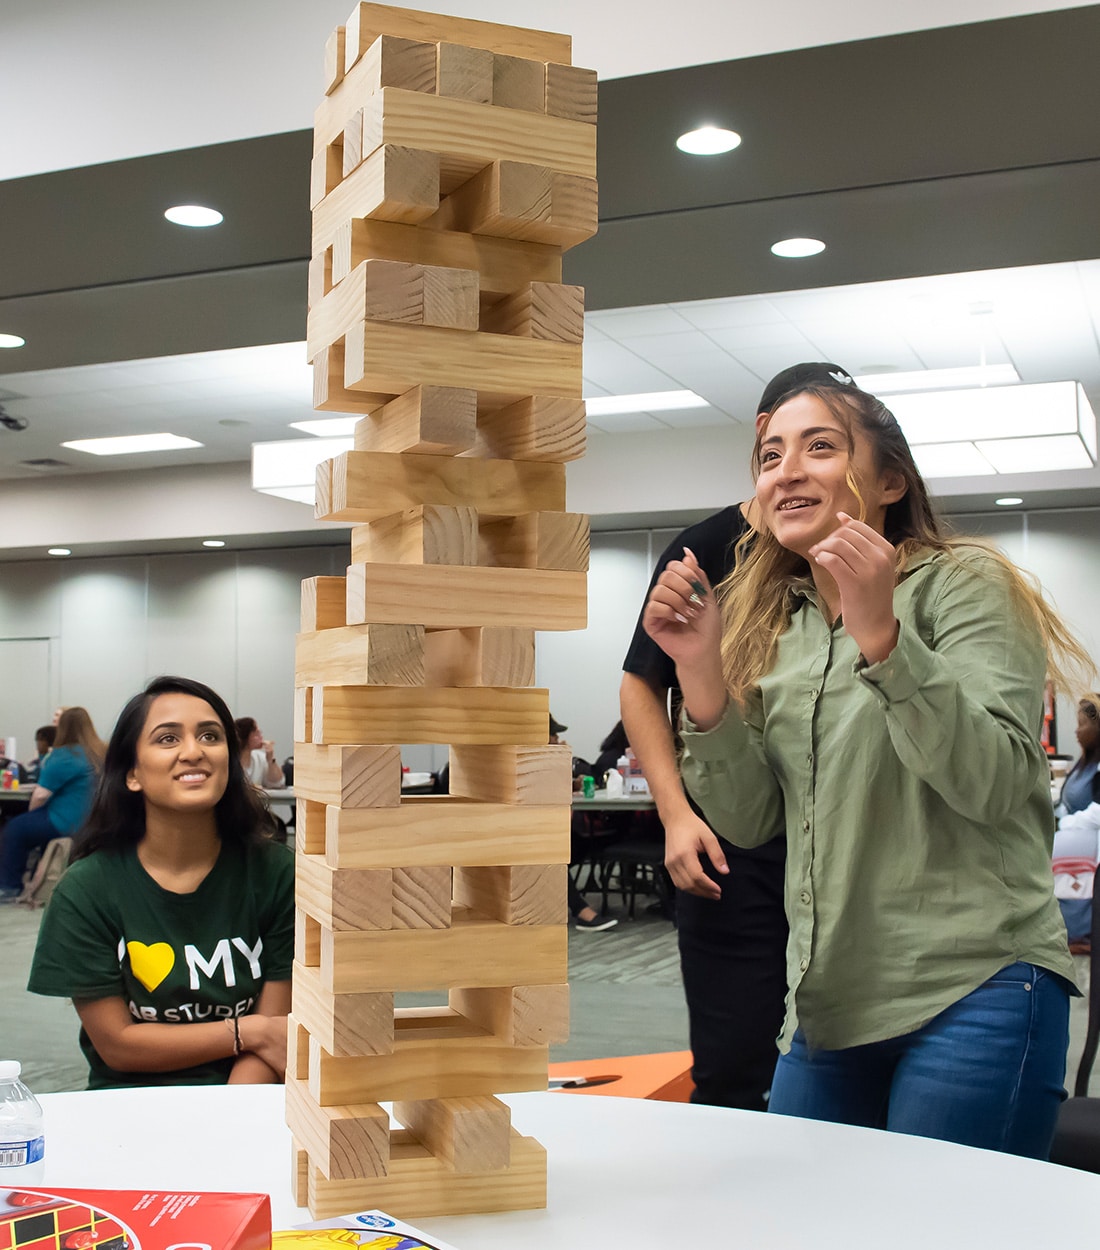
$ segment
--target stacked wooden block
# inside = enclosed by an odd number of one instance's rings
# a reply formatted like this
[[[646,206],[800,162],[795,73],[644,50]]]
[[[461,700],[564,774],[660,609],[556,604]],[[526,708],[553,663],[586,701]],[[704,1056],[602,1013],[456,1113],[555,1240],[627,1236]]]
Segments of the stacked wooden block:
[[[583,454],[585,415],[580,395],[583,291],[561,283],[561,252],[596,232],[595,75],[571,65],[568,37],[362,3],[328,43],[328,91],[316,117],[308,343],[318,408],[362,414],[352,450],[319,468],[316,516],[354,523],[348,576],[307,580],[296,656],[297,936],[286,1107],[297,1148],[296,1192],[317,1218],[373,1205],[404,1216],[544,1206],[547,1162],[541,1145],[514,1132],[500,1093],[546,1088],[547,1047],[568,1033],[566,886],[571,785],[569,748],[548,745],[548,691],[534,688],[534,631],[585,627],[588,518],[565,512],[565,463]],[[445,743],[450,749],[450,795],[401,798],[400,743]],[[412,989],[438,992],[436,1007],[395,1009],[394,994]],[[379,1101],[391,1101],[402,1129],[392,1130]]]

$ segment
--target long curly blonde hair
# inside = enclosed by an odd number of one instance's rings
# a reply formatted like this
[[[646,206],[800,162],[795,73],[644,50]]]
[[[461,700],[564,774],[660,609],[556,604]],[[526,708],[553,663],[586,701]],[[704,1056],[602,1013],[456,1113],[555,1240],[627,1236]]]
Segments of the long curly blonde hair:
[[[930,549],[951,556],[976,547],[994,560],[993,576],[1002,576],[1023,618],[1032,622],[1047,646],[1049,672],[1057,689],[1080,688],[1080,676],[1093,673],[1092,659],[1045,599],[1037,583],[990,544],[974,537],[947,535],[932,506],[928,492],[897,419],[878,399],[854,386],[814,384],[783,394],[758,426],[752,457],[753,479],[759,475],[761,442],[774,411],[796,395],[807,394],[822,400],[847,434],[849,461],[846,479],[860,506],[860,520],[865,516],[864,496],[854,462],[856,430],[869,440],[876,475],[899,474],[907,487],[903,496],[886,508],[883,536],[896,548],[898,576],[917,551]],[[724,618],[722,657],[726,682],[732,698],[741,704],[774,662],[778,640],[789,625],[795,600],[793,590],[811,577],[809,564],[802,556],[781,546],[767,527],[758,522],[738,542],[735,568],[716,590]]]

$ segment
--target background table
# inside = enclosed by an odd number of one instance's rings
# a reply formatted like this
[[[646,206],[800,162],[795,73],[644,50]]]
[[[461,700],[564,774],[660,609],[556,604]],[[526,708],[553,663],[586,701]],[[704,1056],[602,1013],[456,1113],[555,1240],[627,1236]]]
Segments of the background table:
[[[579,811],[638,811],[655,809],[656,805],[652,796],[648,794],[625,794],[621,796],[608,796],[606,790],[597,790],[593,798],[586,798],[581,794],[573,794],[572,809]]]
[[[682,1104],[539,1093],[507,1096],[517,1129],[540,1140],[550,1152],[549,1204],[546,1210],[413,1220],[463,1250],[560,1250],[573,1244],[620,1250],[653,1250],[708,1245],[758,1250],[1025,1250],[1078,1245],[1100,1201],[1100,1177],[1050,1165],[921,1139],[775,1116]],[[171,1189],[232,1189],[270,1192],[276,1228],[309,1219],[290,1201],[290,1138],[283,1119],[283,1088],[229,1086],[46,1095],[47,1185]]]

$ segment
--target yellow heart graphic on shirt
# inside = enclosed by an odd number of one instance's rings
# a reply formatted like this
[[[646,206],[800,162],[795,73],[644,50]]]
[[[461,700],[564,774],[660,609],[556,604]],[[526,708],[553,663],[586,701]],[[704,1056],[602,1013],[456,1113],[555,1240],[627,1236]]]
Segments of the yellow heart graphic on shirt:
[[[127,946],[133,973],[146,990],[151,992],[159,986],[171,971],[175,962],[175,956],[172,947],[168,943],[159,942],[148,946],[138,941],[128,941]]]

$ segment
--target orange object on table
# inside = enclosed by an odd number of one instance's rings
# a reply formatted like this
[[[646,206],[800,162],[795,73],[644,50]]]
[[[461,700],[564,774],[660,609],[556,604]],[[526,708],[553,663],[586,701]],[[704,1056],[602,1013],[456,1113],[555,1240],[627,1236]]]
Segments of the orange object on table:
[[[583,1061],[565,1061],[549,1065],[549,1077],[558,1079],[574,1077],[593,1079],[611,1077],[617,1078],[605,1083],[562,1089],[556,1092],[641,1098],[674,1102],[688,1102],[694,1087],[691,1075],[692,1054],[689,1049],[684,1051],[607,1058]]]

